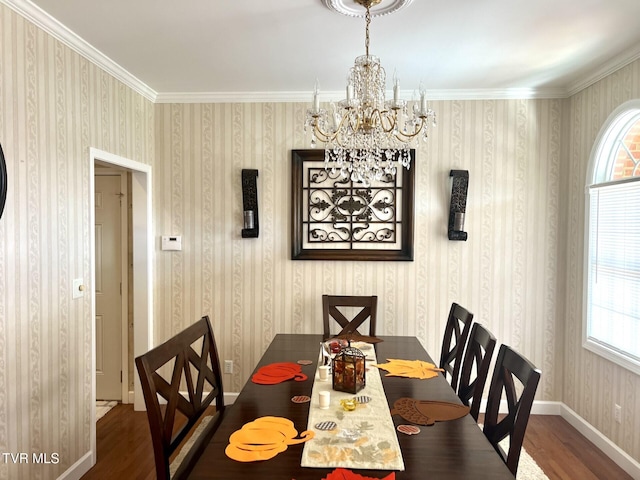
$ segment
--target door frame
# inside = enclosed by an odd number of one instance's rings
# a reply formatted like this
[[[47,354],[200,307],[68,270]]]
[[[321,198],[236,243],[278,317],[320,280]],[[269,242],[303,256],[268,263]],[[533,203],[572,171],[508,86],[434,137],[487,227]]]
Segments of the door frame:
[[[120,222],[121,236],[120,240],[121,254],[121,274],[119,280],[121,284],[121,302],[120,306],[121,320],[121,333],[120,337],[121,349],[121,403],[125,404],[132,403],[133,399],[129,398],[129,375],[128,361],[129,357],[128,326],[128,319],[129,315],[128,300],[129,287],[128,276],[128,264],[129,252],[128,233],[129,229],[128,214],[128,206],[130,193],[128,192],[127,177],[127,170],[104,164],[99,168],[95,168],[94,173],[94,181],[96,176],[117,176],[120,180],[120,192],[125,194],[120,198],[125,200],[120,202]],[[95,293],[95,288],[91,291]]]
[[[91,147],[89,153],[89,210],[90,262],[91,328],[92,353],[91,360],[91,441],[92,465],[96,464],[96,384],[95,369],[96,365],[95,298],[95,234],[94,230],[95,220],[95,166],[96,162],[109,166],[127,170],[132,173],[131,200],[132,205],[133,269],[135,280],[132,290],[133,300],[134,336],[133,349],[135,358],[152,348],[153,339],[153,309],[152,270],[153,246],[152,219],[152,171],[151,166]],[[144,410],[144,402],[139,377],[134,374],[134,410]]]

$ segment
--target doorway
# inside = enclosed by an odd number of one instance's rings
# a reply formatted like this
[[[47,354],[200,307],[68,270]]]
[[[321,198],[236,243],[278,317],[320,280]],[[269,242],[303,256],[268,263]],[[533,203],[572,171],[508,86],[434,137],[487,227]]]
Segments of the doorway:
[[[132,284],[131,297],[133,320],[133,358],[140,355],[152,348],[152,334],[153,330],[152,317],[153,312],[152,273],[153,243],[151,214],[152,208],[152,177],[151,166],[90,147],[89,162],[89,204],[90,264],[90,278],[92,346],[92,371],[91,442],[91,466],[96,463],[96,335],[95,320],[96,314],[96,257],[94,224],[96,220],[95,215],[95,180],[96,166],[119,170],[130,176],[129,192],[131,200],[131,235],[132,271],[135,280]],[[133,395],[128,394],[121,400],[126,403],[134,402],[134,410],[144,410],[144,401],[138,376],[133,374]]]
[[[118,401],[128,404],[129,378],[129,304],[128,271],[129,245],[128,238],[129,224],[127,215],[129,198],[128,191],[127,172],[110,168],[96,166],[94,198],[95,204],[95,220],[94,227],[96,256],[94,264],[96,279],[94,286],[96,305],[95,325],[96,351],[96,400],[101,401]]]

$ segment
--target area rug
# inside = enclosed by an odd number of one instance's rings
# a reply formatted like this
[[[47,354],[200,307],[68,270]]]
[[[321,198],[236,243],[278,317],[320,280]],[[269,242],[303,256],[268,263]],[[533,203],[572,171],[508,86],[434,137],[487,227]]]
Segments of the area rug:
[[[548,478],[532,457],[528,454],[524,448],[523,448],[521,452],[517,474],[517,480],[548,480]]]
[[[96,403],[96,421],[103,417],[115,406],[117,405],[117,401],[102,401],[98,400]]]
[[[516,479],[519,480],[549,480],[547,476],[531,456],[526,451],[524,447],[521,450]],[[507,451],[509,447],[508,438],[505,438],[500,444],[503,450]],[[482,429],[484,425],[480,424],[478,426]]]

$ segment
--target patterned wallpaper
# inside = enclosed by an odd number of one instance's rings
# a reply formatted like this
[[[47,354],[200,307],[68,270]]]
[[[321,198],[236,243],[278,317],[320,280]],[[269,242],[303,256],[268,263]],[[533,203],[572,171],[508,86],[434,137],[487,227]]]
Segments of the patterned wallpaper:
[[[276,332],[321,333],[321,294],[375,294],[379,296],[379,332],[388,335],[417,335],[429,351],[437,353],[451,301],[464,304],[500,339],[524,353],[544,371],[538,399],[556,400],[560,394],[558,375],[559,349],[557,279],[562,100],[433,101],[440,120],[429,142],[420,145],[416,157],[415,262],[328,262],[290,260],[291,148],[305,148],[307,141],[302,132],[305,104],[173,104],[156,106],[155,228],[158,234],[184,235],[182,253],[158,252],[156,266],[157,284],[154,309],[165,316],[155,333],[158,340],[168,337],[204,313],[211,316],[221,348],[222,359],[233,359],[238,371],[226,383],[226,390],[238,392]],[[451,186],[449,172],[453,168],[471,171],[466,226],[468,242],[448,242],[446,230]],[[242,240],[241,168],[259,169],[260,238]]]
[[[227,392],[239,391],[275,333],[321,332],[321,294],[378,294],[380,334],[416,335],[430,352],[437,352],[451,301],[465,304],[500,340],[520,350],[544,371],[537,399],[563,401],[639,460],[639,379],[583,350],[580,346],[583,189],[588,154],[596,134],[608,113],[624,99],[639,95],[639,61],[568,100],[433,101],[440,120],[429,141],[419,146],[416,158],[415,262],[295,262],[290,260],[290,151],[309,145],[301,130],[307,105],[290,103],[153,105],[0,4],[0,139],[7,157],[10,185],[5,213],[0,222],[0,452],[58,452],[61,462],[50,465],[14,465],[0,461],[0,478],[55,478],[86,453],[90,445],[91,325],[89,296],[71,301],[71,278],[90,277],[88,151],[90,146],[153,165],[154,238],[164,234],[183,235],[183,252],[155,252],[154,275],[155,342],[160,342],[206,313],[212,318],[222,359],[234,359],[237,371],[224,379]],[[467,242],[449,242],[446,233],[450,187],[449,169],[466,169],[471,171],[466,221]],[[260,238],[242,239],[240,169],[259,168]],[[621,400],[628,423],[611,428],[611,397]]]
[[[562,201],[568,205],[567,220],[566,260],[559,265],[559,272],[565,273],[566,291],[566,310],[561,319],[565,322],[564,361],[564,385],[562,391],[562,400],[571,408],[633,457],[636,461],[640,461],[640,378],[636,374],[582,348],[582,329],[583,307],[582,302],[585,199],[585,187],[590,155],[600,129],[610,114],[625,101],[640,98],[640,61],[636,61],[570,98],[568,112],[569,135],[567,141],[568,158],[566,184],[566,197]],[[613,412],[615,403],[621,405],[623,422],[619,424],[614,421]]]
[[[0,453],[27,453],[29,463],[15,464],[0,457],[0,479],[56,478],[90,449],[91,363],[90,297],[71,300],[71,280],[80,277],[88,281],[90,273],[89,216],[89,147],[95,147],[147,163],[153,157],[153,105],[149,102],[0,3],[0,139],[8,165],[9,189],[6,207],[0,223]],[[31,453],[46,453],[50,462],[54,453],[58,454],[59,463],[34,464]]]

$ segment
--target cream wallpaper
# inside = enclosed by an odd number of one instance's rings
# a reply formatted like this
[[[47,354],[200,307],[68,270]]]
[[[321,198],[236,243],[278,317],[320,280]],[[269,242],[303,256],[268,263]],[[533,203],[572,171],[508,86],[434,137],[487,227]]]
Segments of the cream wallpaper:
[[[453,300],[464,304],[503,341],[509,343],[532,359],[544,372],[538,399],[558,399],[557,356],[557,262],[562,106],[561,100],[525,100],[521,101],[446,101],[432,103],[440,118],[430,142],[420,145],[416,161],[415,262],[326,262],[290,260],[291,148],[304,148],[307,141],[302,132],[305,104],[190,104],[156,105],[156,151],[159,157],[154,172],[156,199],[154,222],[158,234],[183,235],[182,253],[158,252],[156,266],[157,284],[154,309],[165,316],[155,333],[158,340],[171,336],[203,313],[211,315],[223,358],[233,360],[238,370],[225,384],[227,391],[239,391],[276,332],[321,333],[321,294],[375,294],[379,296],[378,332],[385,335],[417,335],[429,351],[437,353],[448,310]],[[446,231],[451,186],[449,172],[453,168],[470,170],[469,198],[467,208],[468,242],[448,242]],[[259,169],[260,238],[241,239],[242,224],[240,174],[242,167]]]
[[[582,348],[582,329],[583,307],[582,303],[585,197],[586,176],[590,155],[600,129],[610,114],[625,101],[640,98],[640,60],[625,67],[572,97],[569,103],[569,137],[566,142],[569,153],[566,182],[566,197],[562,201],[568,205],[567,224],[566,260],[559,265],[559,271],[565,275],[566,287],[566,310],[560,320],[565,322],[565,334],[563,367],[565,380],[562,392],[562,400],[587,421],[633,457],[636,461],[640,461],[640,379],[638,375]],[[613,413],[615,403],[621,405],[623,421],[619,424],[614,421]]]
[[[601,122],[623,99],[640,95],[638,62],[568,100],[433,101],[440,120],[429,141],[419,146],[416,158],[415,262],[322,262],[290,260],[290,150],[308,147],[302,129],[306,105],[289,103],[237,104],[152,104],[0,4],[0,140],[7,156],[10,186],[5,213],[0,222],[0,452],[42,452],[59,454],[57,465],[14,464],[0,459],[0,478],[56,478],[89,451],[91,363],[90,297],[71,301],[71,279],[90,274],[88,152],[90,146],[152,165],[154,238],[167,234],[183,235],[183,252],[154,252],[154,338],[157,344],[206,313],[212,318],[221,358],[234,360],[236,371],[224,379],[227,392],[239,391],[275,333],[321,333],[321,294],[378,294],[380,335],[416,335],[435,357],[452,300],[467,306],[499,339],[522,352],[544,371],[537,398],[565,402],[640,461],[640,398],[637,377],[585,352],[580,346],[583,184],[588,154]],[[446,235],[451,169],[470,170],[466,228],[468,242],[449,242]],[[259,168],[260,238],[242,239],[240,169]],[[628,425],[612,429],[609,404],[613,395],[622,402]]]
[[[81,277],[88,281],[90,275],[89,214],[89,147],[95,147],[147,163],[153,158],[153,105],[149,102],[0,3],[0,140],[7,160],[9,187],[6,207],[0,223],[0,454],[0,479],[56,478],[90,449],[91,365],[90,296],[77,300],[71,298],[71,279]],[[44,463],[34,464],[33,453],[47,455],[36,459]],[[17,464],[7,456],[14,453]]]

